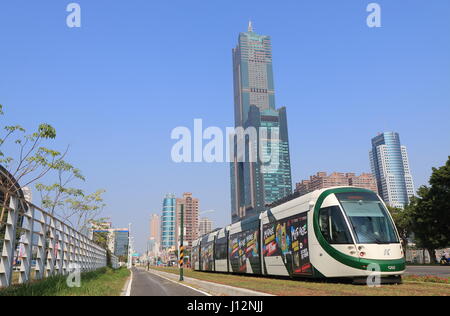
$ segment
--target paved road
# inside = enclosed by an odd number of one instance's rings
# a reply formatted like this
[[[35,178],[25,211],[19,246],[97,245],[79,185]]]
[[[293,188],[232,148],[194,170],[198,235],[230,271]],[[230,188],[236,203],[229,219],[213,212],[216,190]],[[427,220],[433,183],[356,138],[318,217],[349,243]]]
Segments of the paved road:
[[[131,287],[130,296],[206,296],[202,293],[192,289],[160,277],[154,274],[148,272],[143,269],[133,268],[133,279]]]
[[[432,275],[440,277],[450,277],[450,266],[407,266],[406,275]]]

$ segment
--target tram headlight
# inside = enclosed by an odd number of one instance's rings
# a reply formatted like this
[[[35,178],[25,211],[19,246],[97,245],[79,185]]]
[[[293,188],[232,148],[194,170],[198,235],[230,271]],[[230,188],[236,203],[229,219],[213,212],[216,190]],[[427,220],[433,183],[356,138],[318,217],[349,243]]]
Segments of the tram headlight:
[[[360,252],[359,256],[360,255],[362,257],[363,257],[367,254],[364,252]]]

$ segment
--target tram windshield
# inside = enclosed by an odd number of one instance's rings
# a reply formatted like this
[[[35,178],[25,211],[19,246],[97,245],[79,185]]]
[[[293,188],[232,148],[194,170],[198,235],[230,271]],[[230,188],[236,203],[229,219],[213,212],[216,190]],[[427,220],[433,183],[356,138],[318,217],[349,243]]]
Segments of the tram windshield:
[[[358,244],[383,244],[398,243],[399,241],[392,221],[388,215],[387,211],[375,193],[364,192],[357,192],[353,193],[338,193],[336,195],[342,206],[351,224]]]

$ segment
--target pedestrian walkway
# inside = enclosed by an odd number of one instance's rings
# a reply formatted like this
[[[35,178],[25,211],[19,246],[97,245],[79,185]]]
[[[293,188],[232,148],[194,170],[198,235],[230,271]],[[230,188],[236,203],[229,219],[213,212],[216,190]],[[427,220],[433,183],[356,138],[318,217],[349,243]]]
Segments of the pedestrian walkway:
[[[131,285],[130,296],[206,296],[206,294],[202,292],[177,283],[166,279],[157,275],[150,273],[144,269],[138,268],[133,268],[132,270],[133,276]]]
[[[193,286],[204,291],[216,296],[251,296],[249,297],[258,296],[273,296],[270,294],[264,293],[242,288],[210,282],[189,277],[184,277],[185,283]],[[165,278],[173,280],[178,280],[178,275],[171,273],[161,271],[157,270],[151,269],[151,274],[156,274]]]

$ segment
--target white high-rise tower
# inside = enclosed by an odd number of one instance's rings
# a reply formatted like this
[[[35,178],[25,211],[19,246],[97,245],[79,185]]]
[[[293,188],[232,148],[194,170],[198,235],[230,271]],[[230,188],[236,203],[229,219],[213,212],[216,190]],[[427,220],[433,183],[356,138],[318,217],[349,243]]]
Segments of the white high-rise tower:
[[[403,208],[410,202],[410,197],[414,195],[414,184],[410,169],[407,151],[406,147],[401,145],[398,133],[390,132],[385,132],[372,139],[372,149],[370,152],[370,159],[372,171],[376,178],[379,192],[379,194],[387,204],[393,207]]]

